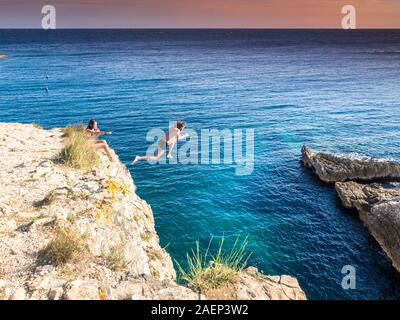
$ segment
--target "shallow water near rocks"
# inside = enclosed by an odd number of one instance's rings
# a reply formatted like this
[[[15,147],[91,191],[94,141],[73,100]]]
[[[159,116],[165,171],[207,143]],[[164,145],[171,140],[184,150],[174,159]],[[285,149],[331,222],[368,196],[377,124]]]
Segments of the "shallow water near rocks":
[[[130,169],[138,189],[138,194],[152,205],[161,243],[175,259],[182,262],[198,238],[205,248],[211,235],[225,236],[229,245],[237,234],[250,235],[249,249],[253,252],[250,264],[269,274],[288,274],[296,277],[310,299],[400,299],[400,277],[378,245],[354,213],[342,210],[333,187],[322,183],[300,165],[300,149],[304,143],[317,150],[400,160],[400,105],[400,31],[270,30],[94,30],[20,31],[0,30],[0,52],[8,54],[0,63],[0,121],[29,123],[37,122],[46,128],[59,127],[96,118],[102,130],[111,130],[115,133],[106,139]],[[238,177],[235,173],[235,165],[151,165],[142,162],[132,167],[128,164],[134,155],[145,152],[150,143],[145,141],[147,130],[158,127],[166,129],[168,121],[185,118],[190,129],[215,128],[255,128],[255,167],[252,175]],[[356,266],[356,290],[344,290],[341,286],[344,265]]]

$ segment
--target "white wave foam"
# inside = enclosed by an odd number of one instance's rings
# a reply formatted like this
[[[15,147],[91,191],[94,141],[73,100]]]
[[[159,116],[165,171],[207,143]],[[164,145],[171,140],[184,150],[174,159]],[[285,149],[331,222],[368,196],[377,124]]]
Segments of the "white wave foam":
[[[400,161],[397,159],[387,157],[381,158],[376,158],[362,154],[354,152],[350,153],[334,153],[334,155],[340,158],[344,158],[354,160],[366,161],[385,162],[393,162],[397,163]]]

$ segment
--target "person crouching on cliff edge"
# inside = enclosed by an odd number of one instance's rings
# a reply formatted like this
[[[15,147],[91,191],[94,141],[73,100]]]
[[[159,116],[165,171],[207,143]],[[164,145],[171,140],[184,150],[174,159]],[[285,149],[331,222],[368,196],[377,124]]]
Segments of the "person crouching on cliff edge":
[[[167,145],[169,150],[166,158],[172,158],[171,154],[174,147],[178,139],[179,140],[184,140],[187,136],[181,134],[185,127],[185,121],[177,121],[175,125],[170,128],[163,138],[158,141],[158,148],[153,156],[136,156],[132,162],[133,165],[139,161],[145,161],[149,160],[152,161],[156,161],[167,151]]]
[[[104,140],[98,140],[97,137],[101,135],[110,135],[113,133],[111,132],[101,132],[97,125],[97,121],[95,119],[91,119],[85,131],[86,133],[91,139],[92,144],[95,150],[98,151],[102,150],[106,153],[108,157],[111,162],[115,161],[115,160],[112,154],[106,141]]]

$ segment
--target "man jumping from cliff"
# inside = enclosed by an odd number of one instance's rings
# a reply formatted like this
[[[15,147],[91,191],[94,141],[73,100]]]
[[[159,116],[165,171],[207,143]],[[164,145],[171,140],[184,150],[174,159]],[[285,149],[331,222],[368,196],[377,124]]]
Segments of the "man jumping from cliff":
[[[174,147],[178,139],[179,140],[184,140],[187,136],[181,134],[185,127],[185,121],[178,121],[174,126],[170,127],[168,131],[163,138],[158,141],[158,148],[153,156],[136,156],[132,163],[133,165],[139,161],[145,161],[149,160],[152,161],[156,161],[161,158],[161,156],[167,151],[167,145],[169,150],[166,158],[172,158],[171,154]]]

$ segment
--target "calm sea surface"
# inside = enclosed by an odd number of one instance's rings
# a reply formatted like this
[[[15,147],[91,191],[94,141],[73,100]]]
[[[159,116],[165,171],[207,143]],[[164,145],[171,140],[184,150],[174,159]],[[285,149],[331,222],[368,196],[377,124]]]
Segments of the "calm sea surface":
[[[198,238],[204,247],[212,235],[225,236],[230,243],[237,234],[250,236],[249,248],[253,253],[250,263],[269,274],[288,274],[296,277],[310,299],[400,299],[400,277],[378,245],[354,213],[342,211],[332,186],[321,183],[299,164],[301,145],[307,144],[319,150],[338,152],[353,152],[379,158],[400,159],[400,31],[240,30],[59,30],[50,32],[22,30],[0,30],[0,52],[9,55],[0,61],[0,122],[40,123],[47,128],[98,119],[101,129],[115,132],[107,140],[131,170],[140,196],[150,203],[154,211],[157,230],[163,245],[175,259],[182,262]],[[145,152],[150,143],[145,141],[147,131],[152,128],[167,128],[169,121],[185,118],[190,129],[255,128],[255,167],[252,175],[239,177],[235,173],[235,165],[152,165],[141,163],[133,167],[128,164],[135,154]],[[341,268],[346,265],[356,266],[357,290],[343,290]]]

